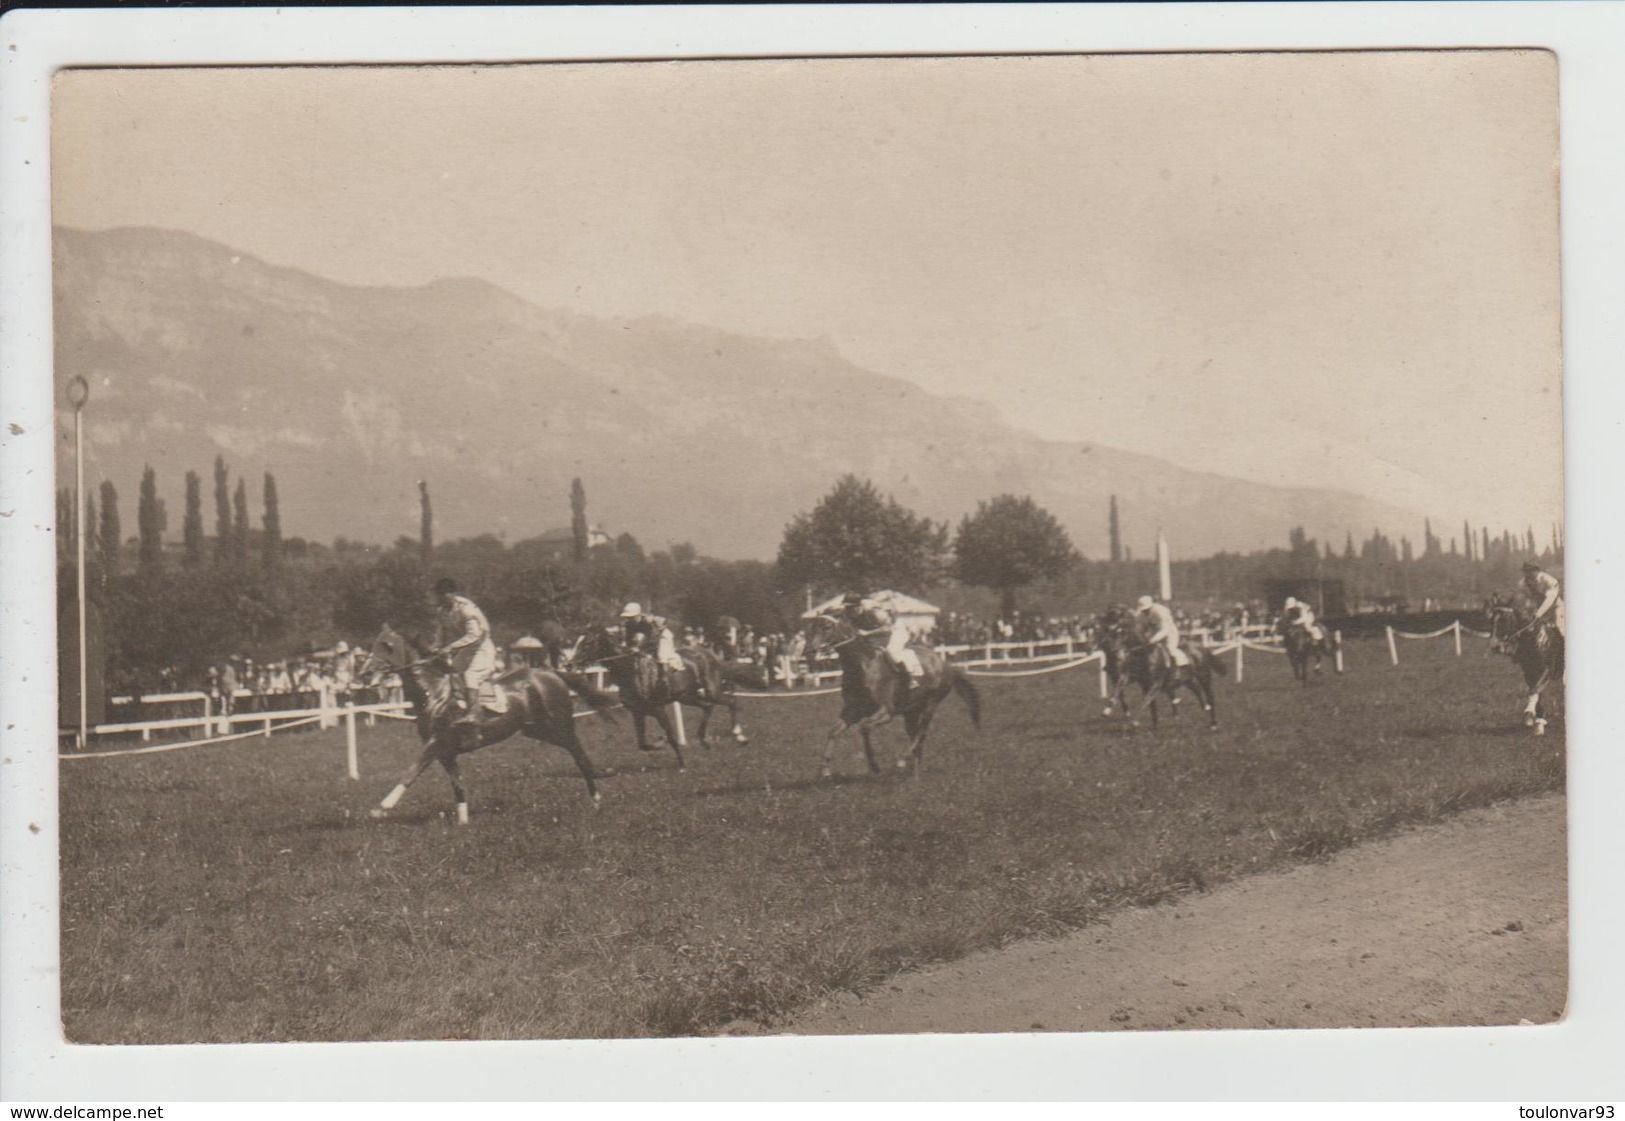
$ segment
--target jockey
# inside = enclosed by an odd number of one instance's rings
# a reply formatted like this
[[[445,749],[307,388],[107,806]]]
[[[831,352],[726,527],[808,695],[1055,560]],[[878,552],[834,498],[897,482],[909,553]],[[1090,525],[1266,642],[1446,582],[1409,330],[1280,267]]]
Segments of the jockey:
[[[455,723],[461,724],[477,724],[482,686],[496,673],[496,648],[491,636],[489,625],[481,609],[466,597],[458,594],[455,582],[449,578],[441,578],[433,588],[439,602],[435,643],[437,652],[451,658],[454,689],[459,685],[464,712]]]
[[[1283,603],[1283,615],[1288,624],[1303,628],[1314,642],[1323,642],[1325,638],[1324,632],[1318,623],[1310,605],[1289,595]]]
[[[864,636],[874,638],[884,634],[888,637],[883,650],[894,667],[910,680],[923,676],[923,667],[916,652],[910,648],[911,635],[904,622],[878,601],[853,592],[845,595],[841,612]]]
[[[1559,580],[1545,571],[1536,561],[1525,561],[1522,567],[1524,591],[1532,611],[1531,626],[1550,626],[1561,640],[1566,639],[1566,616]]]
[[[683,671],[686,667],[681,657],[677,652],[675,641],[665,618],[644,612],[639,603],[631,602],[625,605],[620,614],[623,624],[626,643],[630,647],[636,647],[645,642],[653,642],[655,648],[653,652],[657,663],[664,671]]]
[[[1156,623],[1156,629],[1148,640],[1151,645],[1161,647],[1172,666],[1188,666],[1191,660],[1180,647],[1178,627],[1170,608],[1156,601],[1149,595],[1142,595],[1138,598],[1135,615],[1149,614]]]

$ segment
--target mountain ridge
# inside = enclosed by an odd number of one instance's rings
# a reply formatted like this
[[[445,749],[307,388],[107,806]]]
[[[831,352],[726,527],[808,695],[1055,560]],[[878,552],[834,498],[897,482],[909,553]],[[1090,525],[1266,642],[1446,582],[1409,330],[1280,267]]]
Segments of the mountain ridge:
[[[1012,427],[988,401],[935,395],[904,379],[864,369],[844,357],[832,340],[753,337],[657,315],[612,319],[538,306],[487,279],[457,276],[404,287],[344,285],[186,233],[143,227],[89,232],[60,227],[54,232],[57,377],[87,376],[94,396],[86,417],[97,477],[112,477],[131,504],[141,465],[151,462],[175,511],[183,470],[208,477],[218,453],[236,475],[277,474],[285,533],[323,540],[338,536],[386,542],[418,531],[416,479],[429,479],[441,539],[494,532],[514,541],[569,522],[569,480],[584,479],[591,519],[657,547],[684,539],[715,556],[772,558],[785,523],[815,503],[842,473],[858,473],[924,515],[952,523],[998,492],[1028,494],[1062,520],[1087,556],[1105,554],[1108,496],[1118,495],[1126,541],[1144,556],[1162,526],[1181,557],[1282,545],[1292,525],[1340,546],[1344,532],[1418,533],[1422,515],[1352,493],[1254,483],[1095,443],[1053,441]]]

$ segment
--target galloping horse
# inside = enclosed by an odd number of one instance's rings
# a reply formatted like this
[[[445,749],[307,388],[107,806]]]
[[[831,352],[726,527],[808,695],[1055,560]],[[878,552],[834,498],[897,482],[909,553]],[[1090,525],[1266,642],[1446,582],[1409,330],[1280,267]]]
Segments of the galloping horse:
[[[1525,725],[1533,728],[1536,735],[1544,735],[1549,719],[1562,719],[1565,676],[1565,652],[1563,640],[1551,627],[1536,623],[1514,602],[1495,597],[1486,603],[1485,610],[1490,626],[1492,649],[1509,656],[1523,673],[1527,692],[1524,714]]]
[[[1295,677],[1301,684],[1307,686],[1311,673],[1319,675],[1323,657],[1333,659],[1335,667],[1335,641],[1331,633],[1322,628],[1323,638],[1316,640],[1306,628],[1283,618],[1277,622],[1277,632],[1281,635],[1284,650]]]
[[[590,627],[575,647],[570,660],[577,665],[601,664],[619,693],[619,700],[633,716],[638,750],[646,751],[659,750],[645,740],[646,718],[653,717],[660,726],[677,757],[680,771],[686,766],[668,708],[674,703],[697,707],[702,711],[698,734],[702,746],[710,748],[707,732],[713,709],[720,703],[728,708],[731,718],[731,733],[737,744],[749,743],[739,721],[734,686],[720,659],[711,650],[688,646],[677,651],[687,667],[663,680],[653,657],[641,651],[627,649],[609,626]]]
[[[910,740],[910,753],[917,773],[921,763],[924,739],[937,709],[950,692],[958,693],[967,705],[973,725],[980,727],[980,700],[978,692],[961,670],[948,664],[936,650],[924,645],[911,645],[920,660],[923,675],[914,683],[905,683],[881,647],[864,636],[850,622],[820,614],[809,623],[806,653],[809,660],[824,651],[835,650],[842,669],[842,713],[826,739],[822,776],[831,777],[836,738],[856,725],[859,730],[871,774],[881,773],[872,747],[871,730],[901,714]],[[908,755],[896,761],[899,768],[906,767]]]
[[[1125,694],[1130,682],[1140,687],[1143,699],[1141,707],[1149,709],[1153,728],[1158,724],[1157,699],[1163,695],[1169,698],[1173,720],[1178,720],[1179,689],[1183,687],[1194,693],[1208,715],[1210,728],[1217,728],[1216,705],[1212,684],[1214,674],[1224,674],[1224,667],[1207,648],[1186,648],[1191,664],[1184,666],[1164,665],[1165,656],[1147,640],[1133,614],[1122,608],[1114,608],[1099,618],[1097,627],[1112,689],[1104,715],[1111,716],[1115,708],[1120,710],[1130,727],[1138,726],[1138,722]]]
[[[497,713],[482,709],[475,724],[456,723],[457,708],[453,701],[451,670],[445,657],[424,654],[419,646],[385,625],[357,671],[375,678],[392,672],[398,675],[415,717],[418,734],[424,745],[421,754],[371,815],[380,819],[397,805],[410,786],[431,763],[440,762],[450,779],[456,799],[459,824],[468,824],[468,804],[456,757],[507,739],[517,733],[564,748],[573,757],[584,778],[594,806],[601,800],[594,779],[614,772],[596,770],[581,745],[575,727],[570,689],[574,688],[605,720],[616,699],[581,680],[568,682],[558,674],[536,669],[514,670],[491,683],[504,694],[505,711]]]

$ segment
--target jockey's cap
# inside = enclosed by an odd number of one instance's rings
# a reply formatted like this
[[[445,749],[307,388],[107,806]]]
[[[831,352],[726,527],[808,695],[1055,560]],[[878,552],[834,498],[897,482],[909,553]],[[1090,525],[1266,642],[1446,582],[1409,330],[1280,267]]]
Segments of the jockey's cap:
[[[1289,608],[1299,605],[1298,602],[1294,596],[1287,596],[1283,603],[1283,610]]]
[[[1540,564],[1532,560],[1523,563],[1522,567],[1522,571],[1526,573],[1542,571]]]
[[[1153,598],[1149,595],[1141,595],[1137,601],[1137,610],[1143,610],[1147,609],[1154,603]]]
[[[633,618],[643,614],[643,610],[640,604],[634,602],[630,602],[625,605],[620,613],[620,617],[624,619]]]
[[[438,580],[434,586],[434,592],[438,595],[452,594],[456,592],[457,588],[455,581],[449,577],[443,577]]]
[[[856,605],[861,603],[863,599],[862,594],[855,591],[844,594],[843,603],[851,605]]]
[[[335,653],[343,654],[349,652],[349,646],[345,641],[340,640],[335,647]]]

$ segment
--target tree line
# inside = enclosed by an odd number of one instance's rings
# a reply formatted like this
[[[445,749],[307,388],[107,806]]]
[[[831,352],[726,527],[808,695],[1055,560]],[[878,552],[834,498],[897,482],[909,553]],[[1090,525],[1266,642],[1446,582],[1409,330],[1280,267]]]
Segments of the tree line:
[[[819,502],[787,523],[775,561],[726,561],[707,557],[687,541],[648,552],[630,532],[594,545],[582,479],[570,482],[568,538],[550,534],[509,544],[491,534],[437,543],[428,481],[420,482],[420,532],[385,547],[336,538],[330,546],[283,535],[275,477],[263,474],[259,525],[251,525],[247,479],[233,479],[222,456],[216,458],[213,483],[215,533],[206,536],[199,474],[187,471],[179,549],[166,547],[167,510],[150,466],[141,475],[135,537],[122,538],[118,492],[109,480],[87,502],[87,587],[104,623],[110,684],[116,690],[153,691],[167,680],[194,681],[229,654],[278,659],[373,635],[383,624],[423,632],[433,623],[427,587],[439,575],[450,575],[482,605],[502,642],[553,622],[568,626],[609,616],[630,599],[672,618],[707,627],[726,614],[763,631],[790,630],[812,602],[839,592],[896,589],[955,610],[1009,616],[1019,609],[1066,616],[1091,613],[1157,587],[1155,561],[1137,559],[1123,542],[1117,497],[1108,508],[1109,556],[1091,561],[1080,554],[1057,519],[1027,496],[1001,494],[982,501],[955,526],[920,516],[857,475],[842,476]],[[1285,547],[1173,562],[1175,598],[1190,604],[1253,600],[1265,580],[1338,580],[1351,598],[1362,601],[1474,600],[1513,581],[1522,558],[1560,558],[1562,537],[1554,526],[1549,547],[1539,548],[1532,529],[1518,535],[1463,525],[1465,547],[1437,536],[1429,522],[1419,549],[1376,530],[1358,545],[1350,533],[1339,551],[1294,527]],[[58,496],[60,595],[72,599],[75,548],[72,492]]]

